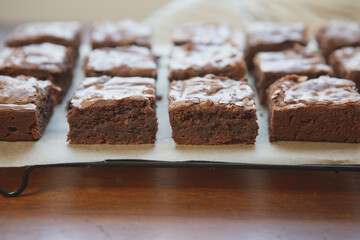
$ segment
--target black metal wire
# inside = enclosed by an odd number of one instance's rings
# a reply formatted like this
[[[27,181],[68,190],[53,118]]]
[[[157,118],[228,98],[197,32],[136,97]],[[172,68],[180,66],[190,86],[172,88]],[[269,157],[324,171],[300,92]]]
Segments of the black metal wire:
[[[276,169],[292,170],[317,170],[340,171],[360,171],[360,165],[325,165],[321,164],[299,165],[285,165],[263,164],[240,163],[222,162],[218,162],[210,161],[212,162],[202,161],[180,161],[176,162],[162,161],[136,160],[127,159],[129,160],[107,160],[98,162],[76,163],[71,163],[71,165],[78,166],[112,166],[135,167],[152,167],[175,168],[201,167],[224,168],[230,168],[253,169],[271,169],[278,170]],[[68,164],[59,164],[62,166],[68,166]]]
[[[82,166],[108,166],[131,167],[162,167],[169,168],[192,167],[202,167],[225,168],[235,168],[258,169],[275,169],[300,170],[298,169],[307,170],[317,170],[340,171],[360,171],[360,165],[282,165],[260,164],[229,163],[219,162],[209,162],[197,161],[177,162],[156,161],[140,160],[130,160],[108,160],[97,162],[75,163],[70,163],[47,165],[41,165],[44,166],[50,166],[54,167],[61,166],[67,166],[71,167]],[[13,191],[7,191],[0,188],[0,194],[6,197],[16,197],[22,193],[26,188],[28,184],[29,175],[35,167],[40,167],[40,165],[35,166],[30,166],[26,167],[23,173],[22,178],[22,182],[20,186],[17,190]]]
[[[17,190],[13,191],[7,191],[1,188],[0,189],[0,194],[5,197],[16,197],[22,193],[26,188],[28,184],[29,175],[31,172],[36,166],[29,166],[27,167],[26,167],[22,175],[22,181],[20,186]]]

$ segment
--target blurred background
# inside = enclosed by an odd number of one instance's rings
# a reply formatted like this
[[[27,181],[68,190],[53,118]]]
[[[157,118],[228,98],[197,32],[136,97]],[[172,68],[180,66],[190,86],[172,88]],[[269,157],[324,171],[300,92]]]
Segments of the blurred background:
[[[235,29],[240,29],[246,21],[253,20],[298,21],[307,23],[311,31],[324,21],[335,18],[340,19],[360,21],[360,0],[100,0],[0,0],[0,23],[48,20],[76,20],[84,22],[107,19],[112,20],[117,20],[125,18],[129,18],[140,21],[145,21],[153,27],[155,34],[155,43],[160,43],[168,41],[172,30],[175,25],[191,22],[193,23],[204,22],[216,22],[223,21],[227,22]]]
[[[4,22],[13,21],[46,20],[69,20],[90,21],[102,19],[110,19],[114,20],[124,18],[131,18],[137,20],[142,20],[171,0],[0,0],[0,21]]]

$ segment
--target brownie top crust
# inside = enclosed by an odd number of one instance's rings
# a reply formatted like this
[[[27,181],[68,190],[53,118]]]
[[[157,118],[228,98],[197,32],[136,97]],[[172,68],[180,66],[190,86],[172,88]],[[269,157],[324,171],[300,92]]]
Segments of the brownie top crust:
[[[217,24],[213,24],[191,25],[187,25],[179,26],[174,29],[172,38],[174,43],[177,45],[181,45],[186,43],[203,44],[208,45],[212,44],[219,45],[231,40],[232,33],[229,25],[225,23],[219,23]]]
[[[344,47],[346,48],[342,48],[335,51],[334,52],[332,56],[333,56],[339,59],[345,67],[346,69],[354,71],[360,71],[360,47]]]
[[[125,19],[120,21],[115,22],[111,21],[105,21],[97,22],[92,25],[91,36],[91,40],[95,42],[117,42],[122,45],[127,45],[134,44],[147,46],[150,45],[151,39],[152,30],[151,30],[150,26],[140,23],[134,21],[129,19]]]
[[[81,24],[77,22],[35,22],[33,23],[29,23],[20,25],[13,31],[12,31],[7,40],[7,44],[13,41],[18,41],[36,39],[42,37],[54,37],[65,40],[72,41],[76,38],[79,33],[81,28]]]
[[[354,81],[324,76],[314,79],[308,80],[304,77],[294,75],[290,75],[284,77],[273,84],[271,86],[269,90],[269,97],[276,106],[277,109],[281,109],[303,107],[311,105],[325,104],[326,105],[335,105],[351,103],[360,103],[360,95],[356,88]]]
[[[0,51],[0,69],[11,68],[15,70],[18,68],[32,70],[44,70],[48,71],[52,73],[60,73],[69,69],[68,60],[68,54],[69,49],[64,46],[50,43],[43,43],[41,44],[34,44],[21,47],[13,48],[6,47]]]
[[[274,52],[261,52],[256,55],[254,60],[254,64],[263,72],[280,72],[289,73],[312,72],[318,72],[320,71],[332,73],[331,67],[326,64],[324,59],[320,51],[309,50],[305,47],[298,45],[294,48],[282,51]]]
[[[133,46],[126,46],[128,47],[105,48],[101,48],[93,50],[89,55],[86,68],[96,71],[107,71],[124,66],[131,68],[138,69],[156,69],[157,67],[156,60],[149,49],[145,47]]]
[[[15,78],[6,76],[0,76],[0,109],[23,110],[34,110],[38,105],[40,100],[51,91],[53,84],[49,81],[38,81],[36,78],[24,76],[20,76]]]
[[[83,108],[114,105],[115,101],[128,99],[137,100],[144,100],[155,101],[156,98],[155,93],[155,79],[151,78],[137,77],[115,77],[104,76],[100,77],[93,77],[85,78],[76,91],[71,101],[71,106],[77,108]]]
[[[247,78],[244,78],[240,80],[233,80],[226,77],[221,77],[209,74],[203,77],[196,77],[188,80],[174,81],[171,83],[169,95],[169,109],[175,108],[183,106],[199,105],[202,107],[208,107],[213,104],[218,105],[228,105],[228,107],[235,106],[241,106],[247,109],[255,109],[255,104],[254,100],[255,96],[253,89],[249,84]]]
[[[206,66],[216,68],[223,68],[230,65],[234,64],[235,61],[243,61],[243,54],[238,48],[235,44],[229,42],[222,45],[202,45],[188,44],[180,46],[176,46],[172,49],[169,66],[171,70],[185,70],[190,68],[198,70],[203,68]]]
[[[304,45],[308,42],[307,35],[307,29],[305,23],[290,23],[270,22],[254,21],[256,22],[251,22],[246,26],[247,40],[247,44],[250,46],[255,46],[263,44],[279,44],[287,42],[297,42]]]
[[[316,35],[317,38],[320,43],[324,42],[328,42],[336,47],[337,46],[352,45],[350,44],[360,43],[360,22],[356,22],[336,20],[333,20],[328,22],[321,27],[319,29]]]

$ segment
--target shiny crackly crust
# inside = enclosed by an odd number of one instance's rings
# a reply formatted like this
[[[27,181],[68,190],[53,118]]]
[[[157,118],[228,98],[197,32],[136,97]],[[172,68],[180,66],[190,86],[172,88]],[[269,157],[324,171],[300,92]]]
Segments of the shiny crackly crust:
[[[149,49],[145,47],[133,46],[124,46],[126,47],[106,48],[98,48],[89,53],[88,57],[84,60],[84,72],[86,76],[91,77],[100,76],[104,75],[125,77],[138,76],[146,77],[157,78],[157,65],[156,60]]]
[[[254,68],[253,67],[253,58],[258,52],[265,51],[279,51],[293,47],[297,44],[306,45],[308,41],[307,30],[307,26],[303,23],[290,23],[270,22],[254,21],[256,22],[251,22],[246,25],[246,38],[245,59],[250,69]]]
[[[254,59],[254,63],[255,67],[253,71],[253,75],[255,79],[257,89],[259,93],[260,101],[263,105],[266,101],[266,89],[274,82],[284,76],[290,74],[304,75],[310,78],[315,78],[324,75],[333,76],[333,71],[331,67],[325,63],[325,60],[320,51],[314,50],[310,50],[305,47],[297,45],[293,48],[276,52],[261,52],[256,55]]]
[[[233,79],[240,79],[246,74],[246,65],[243,59],[243,54],[235,44],[229,42],[222,45],[205,45],[187,44],[180,46],[175,46],[171,53],[169,66],[170,72],[168,77],[170,81],[175,80],[187,79],[198,76],[203,76],[207,74],[216,74],[214,75],[229,77]]]
[[[91,38],[91,43],[93,48],[110,47],[124,46],[135,45],[151,48],[151,39],[152,31],[150,27],[142,23],[139,23],[129,19],[126,19],[115,22],[113,21],[102,21],[93,23],[90,36]]]
[[[356,82],[358,89],[360,86],[360,47],[345,47],[335,51],[330,55],[329,60],[329,64],[331,65],[335,72],[338,77],[352,80]]]
[[[16,47],[23,46],[31,44],[37,44],[45,42],[48,42],[76,48],[79,46],[80,42],[81,24],[77,22],[58,22],[38,22],[28,23],[20,25],[12,31],[6,41],[6,45],[10,47]]]
[[[53,84],[49,81],[40,81],[33,77],[23,76],[19,76],[15,78],[7,76],[0,76],[0,109],[27,109],[31,110],[36,108],[39,104],[40,99],[47,95],[50,95],[52,91],[55,91]]]
[[[17,69],[25,70],[33,70],[46,71],[52,73],[58,73],[62,72],[67,71],[71,68],[72,59],[71,58],[73,49],[63,46],[50,43],[42,43],[40,44],[33,44],[25,46],[14,48],[3,48],[0,52],[0,71],[10,68],[14,71]]]
[[[268,92],[268,96],[270,104],[270,109],[274,108],[281,109],[303,107],[309,105],[317,105],[321,104],[328,105],[338,105],[352,103],[356,103],[360,104],[360,95],[356,88],[354,81],[324,76],[322,76],[316,79],[307,80],[306,76],[289,75],[280,79],[270,86]]]
[[[228,105],[240,106],[251,109],[255,108],[255,94],[246,77],[238,81],[223,77],[216,76],[212,74],[209,74],[203,77],[197,77],[187,80],[173,81],[170,86],[169,99],[169,109],[178,108],[176,107],[183,106],[199,105],[205,107],[210,104],[221,105],[221,104]]]
[[[156,101],[155,90],[155,79],[150,78],[138,77],[118,77],[102,76],[100,77],[93,77],[85,78],[81,84],[80,84],[71,101],[71,106],[74,108],[86,108],[94,106],[104,106],[114,104],[114,101],[117,101],[129,99],[141,99],[149,101]]]
[[[220,45],[226,42],[231,41],[232,33],[229,25],[225,23],[219,23],[217,24],[208,24],[188,25],[184,25],[176,27],[173,32],[172,40],[175,45],[182,45],[188,43],[210,45]]]
[[[360,22],[353,22],[347,21],[333,20],[326,23],[320,27],[316,33],[316,38],[318,42],[320,50],[321,49],[325,57],[328,58],[333,51],[339,48],[349,46],[360,46]]]

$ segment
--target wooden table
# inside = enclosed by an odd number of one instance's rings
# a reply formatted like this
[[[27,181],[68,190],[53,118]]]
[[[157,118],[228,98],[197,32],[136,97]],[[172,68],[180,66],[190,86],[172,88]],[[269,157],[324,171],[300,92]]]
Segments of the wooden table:
[[[292,170],[224,168],[179,168],[98,166],[100,167],[46,167],[36,168],[30,175],[29,187],[19,198],[0,198],[0,239],[30,238],[36,239],[205,239],[360,239],[360,173],[355,171]],[[0,169],[0,182],[2,187],[9,189],[18,187],[22,169]]]

